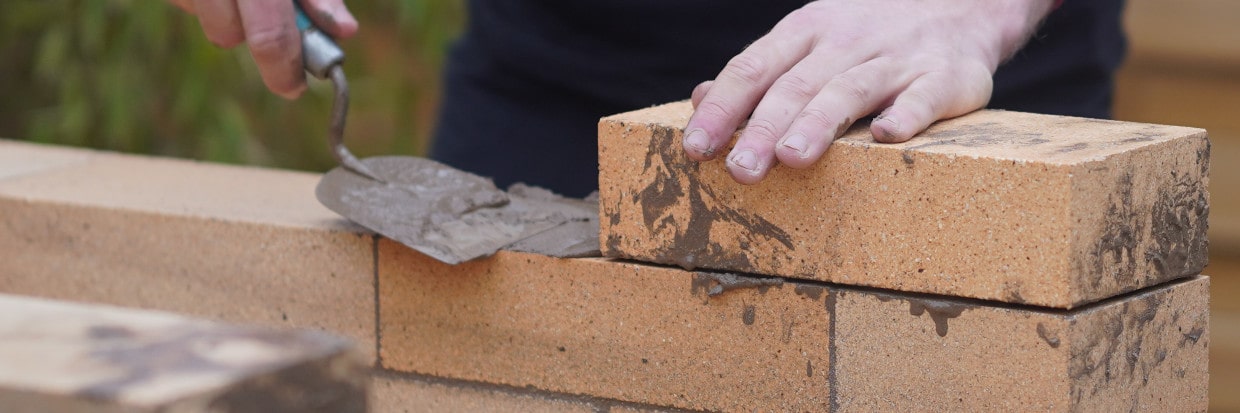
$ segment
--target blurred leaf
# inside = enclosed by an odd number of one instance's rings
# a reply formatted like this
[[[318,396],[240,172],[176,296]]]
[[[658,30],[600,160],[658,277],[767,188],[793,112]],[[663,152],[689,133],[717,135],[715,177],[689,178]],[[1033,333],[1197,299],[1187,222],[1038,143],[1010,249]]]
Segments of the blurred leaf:
[[[163,1],[113,0],[6,1],[0,8],[0,62],[0,87],[8,96],[0,102],[0,136],[124,151],[324,171],[335,164],[326,148],[326,130],[332,95],[328,85],[316,82],[302,99],[290,103],[267,92],[245,47],[224,51],[207,42],[196,19]],[[462,1],[401,0],[390,2],[352,2],[348,5],[363,26],[358,36],[341,43],[346,50],[346,73],[354,88],[346,140],[358,154],[404,153],[415,154],[425,148],[437,98],[440,69],[448,41],[457,35],[465,17]]]
[[[69,48],[69,31],[65,23],[50,25],[39,39],[35,59],[35,74],[44,82],[53,81],[58,77],[59,71],[70,57]]]

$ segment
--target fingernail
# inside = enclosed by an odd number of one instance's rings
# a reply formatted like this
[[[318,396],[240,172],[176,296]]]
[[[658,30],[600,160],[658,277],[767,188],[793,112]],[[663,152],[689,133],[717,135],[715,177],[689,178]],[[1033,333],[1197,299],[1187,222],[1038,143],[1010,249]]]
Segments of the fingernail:
[[[325,10],[319,10],[317,13],[318,19],[318,23],[328,27],[324,27],[328,32],[333,33],[338,32],[339,28],[338,23],[335,17],[331,11]]]
[[[881,140],[879,136],[875,136],[875,140],[878,141],[885,142],[894,141],[899,132],[900,125],[896,120],[886,116],[886,114],[881,114],[872,121],[875,123],[881,122],[886,125],[878,130],[882,133]]]
[[[703,156],[712,156],[714,149],[709,147],[709,141],[707,133],[701,129],[695,129],[690,131],[684,140],[684,145],[687,149]]]
[[[875,118],[873,122],[884,122],[891,126],[891,130],[899,130],[899,123],[894,119],[889,117],[885,114],[881,114]]]
[[[751,150],[743,149],[744,150],[734,151],[730,157],[729,162],[736,166],[755,174],[758,172],[758,164],[756,156]]]
[[[343,3],[340,3],[335,6],[335,11],[337,15],[341,17],[344,23],[355,25],[357,24],[355,17],[351,14],[347,8]]]
[[[797,152],[799,157],[804,158],[808,149],[808,140],[806,136],[798,132],[795,134],[790,136],[783,141],[781,145]]]

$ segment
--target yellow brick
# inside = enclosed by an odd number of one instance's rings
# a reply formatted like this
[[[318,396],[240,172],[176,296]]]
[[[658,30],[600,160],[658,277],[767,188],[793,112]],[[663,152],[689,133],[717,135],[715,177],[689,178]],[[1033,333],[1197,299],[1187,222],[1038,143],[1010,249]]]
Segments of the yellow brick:
[[[1128,408],[1134,400],[1153,409],[1205,406],[1207,384],[1208,278],[1192,277],[1071,310],[1052,309],[877,290],[792,282],[726,291],[712,298],[705,295],[715,283],[699,272],[600,259],[563,259],[509,252],[458,266],[446,266],[389,241],[381,241],[379,259],[381,365],[394,370],[679,408],[728,411],[831,411],[905,411],[921,409],[955,411],[1025,409],[1063,411]]]
[[[793,287],[731,291],[707,301],[705,279],[687,271],[594,259],[558,259],[533,254],[501,252],[492,257],[455,266],[445,265],[385,239],[380,244],[380,353],[382,366],[395,370],[645,403],[703,410],[822,410],[827,407],[828,333],[829,315],[821,299],[797,293]]]
[[[1068,308],[1200,272],[1206,261],[1207,180],[1209,145],[1204,131],[1198,129],[985,110],[940,123],[906,144],[875,144],[865,127],[858,126],[839,139],[815,166],[801,171],[779,166],[759,185],[747,186],[732,182],[721,159],[701,164],[687,159],[681,151],[681,131],[692,110],[686,101],[603,118],[599,126],[601,240],[604,255],[688,267],[709,268],[1063,308]]]
[[[100,153],[86,161],[0,181],[0,269],[0,292],[164,310],[223,320],[279,326],[312,327],[332,331],[356,340],[362,351],[374,356],[374,239],[316,203],[313,190],[317,175]]]
[[[1069,311],[1038,311],[896,295],[843,291],[837,293],[836,356],[837,405],[841,411],[1097,411],[1205,411],[1207,406],[1209,333],[1208,278],[1197,277]]]

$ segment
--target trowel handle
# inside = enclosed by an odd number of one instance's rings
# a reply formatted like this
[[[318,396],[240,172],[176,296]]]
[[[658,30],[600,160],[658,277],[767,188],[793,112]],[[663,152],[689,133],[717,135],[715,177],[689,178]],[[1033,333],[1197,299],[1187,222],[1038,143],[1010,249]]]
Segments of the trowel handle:
[[[307,72],[320,79],[329,79],[333,85],[335,92],[328,138],[333,157],[346,169],[378,182],[385,182],[350,152],[344,143],[344,132],[349,100],[349,88],[341,64],[345,54],[327,34],[315,27],[297,0],[292,0],[296,13],[296,24],[302,35],[302,44],[303,64]]]
[[[297,0],[292,0],[296,13],[296,24],[302,35],[302,45],[303,63],[307,72],[319,79],[326,79],[332,67],[338,65],[343,61],[344,55],[343,50],[325,33],[314,26]]]

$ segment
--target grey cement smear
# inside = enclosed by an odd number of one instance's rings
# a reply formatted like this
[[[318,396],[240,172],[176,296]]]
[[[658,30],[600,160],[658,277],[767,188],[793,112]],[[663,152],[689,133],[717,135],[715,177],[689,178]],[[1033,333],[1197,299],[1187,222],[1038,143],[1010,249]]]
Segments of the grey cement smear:
[[[598,255],[597,201],[579,200],[561,197],[544,189],[518,184],[505,191],[497,189],[491,180],[424,158],[388,156],[367,158],[361,161],[386,182],[375,181],[339,167],[327,173],[316,188],[316,196],[323,205],[358,224],[448,264],[455,264],[490,255],[503,248],[561,257]]]
[[[576,199],[563,197],[543,188],[518,183],[509,187],[507,191],[510,197],[564,215],[567,219],[564,223],[548,230],[517,241],[505,249],[515,251],[535,253],[563,258],[592,257],[601,257],[599,242],[598,200],[597,191],[582,199]]]

